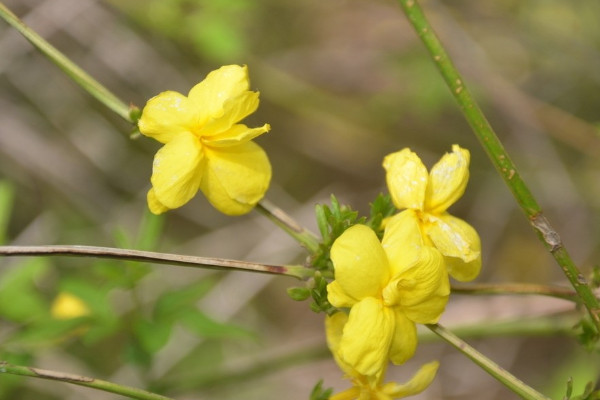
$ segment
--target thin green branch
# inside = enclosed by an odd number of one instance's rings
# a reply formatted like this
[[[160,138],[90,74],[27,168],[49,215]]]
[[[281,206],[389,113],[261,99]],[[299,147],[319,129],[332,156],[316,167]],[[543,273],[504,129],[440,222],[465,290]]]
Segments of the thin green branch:
[[[315,254],[319,249],[319,241],[316,235],[300,225],[290,216],[267,199],[263,199],[256,205],[256,210],[263,214],[283,230],[305,247],[311,254]]]
[[[0,3],[0,16],[18,31],[41,52],[46,56],[67,74],[72,79],[85,90],[106,106],[128,122],[135,122],[131,115],[131,110],[129,106],[123,102],[83,70],[71,61],[52,45],[30,28],[14,14],[2,3]]]
[[[600,303],[593,293],[586,280],[572,260],[564,246],[558,234],[551,226],[533,195],[521,177],[516,167],[465,84],[464,79],[458,71],[425,16],[417,0],[398,0],[409,21],[424,44],[474,132],[497,170],[504,180],[540,238],[557,262],[587,309],[597,329],[600,334]]]
[[[432,331],[465,355],[487,372],[489,374],[524,399],[531,400],[551,400],[527,385],[504,369],[469,345],[451,332],[445,328],[438,324],[425,325]]]
[[[93,378],[78,375],[23,366],[12,365],[4,361],[0,361],[0,373],[24,376],[44,379],[63,382],[91,388],[117,394],[131,398],[141,400],[172,400],[174,399],[143,390],[114,383]]]
[[[52,246],[0,246],[0,256],[83,256],[114,259],[175,265],[187,267],[234,270],[292,276],[301,279],[306,279],[313,275],[313,270],[297,265],[284,266],[263,264],[244,261],[202,257],[145,251],[104,247],[88,246],[54,245]]]
[[[540,295],[558,298],[574,302],[580,302],[580,298],[575,291],[561,287],[537,284],[518,283],[496,284],[486,284],[481,283],[477,284],[452,284],[451,291],[457,294],[482,295],[490,295],[494,294],[503,295]]]

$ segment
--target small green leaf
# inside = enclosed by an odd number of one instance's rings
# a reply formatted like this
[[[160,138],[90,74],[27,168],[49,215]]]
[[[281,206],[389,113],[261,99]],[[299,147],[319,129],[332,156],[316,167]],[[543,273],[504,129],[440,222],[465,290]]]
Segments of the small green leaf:
[[[134,323],[133,328],[135,334],[139,341],[139,343],[142,349],[151,354],[155,353],[165,346],[168,341],[171,333],[172,327],[171,323],[158,323],[144,319],[139,319]]]
[[[172,321],[178,318],[178,314],[189,308],[195,308],[195,303],[206,295],[216,282],[212,279],[203,279],[185,287],[179,288],[173,291],[162,294],[157,300],[154,311],[154,316],[157,321],[160,320]]]
[[[49,266],[46,260],[42,258],[37,258],[28,260],[5,273],[0,281],[0,315],[6,319],[18,322],[24,322],[31,321],[43,316],[47,316],[49,312],[49,307],[47,301],[40,295],[39,290],[35,285],[35,279],[41,279],[48,270]]]
[[[309,399],[312,400],[328,400],[333,390],[332,388],[323,389],[323,380],[320,380],[315,386],[311,392]]]
[[[311,289],[304,287],[293,287],[287,289],[287,293],[290,298],[296,301],[303,301],[310,297],[311,293]]]
[[[249,338],[254,335],[248,330],[233,324],[216,321],[200,311],[196,309],[187,309],[180,313],[179,318],[179,322],[188,329],[199,336],[206,338]]]

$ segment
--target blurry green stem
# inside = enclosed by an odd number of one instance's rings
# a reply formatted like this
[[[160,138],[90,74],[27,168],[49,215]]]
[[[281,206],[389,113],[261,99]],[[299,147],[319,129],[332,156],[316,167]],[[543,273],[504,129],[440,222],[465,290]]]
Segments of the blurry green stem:
[[[465,355],[496,379],[524,399],[531,400],[551,400],[527,385],[476,350],[442,326],[438,324],[425,325],[432,331]]]
[[[560,287],[536,284],[516,283],[508,283],[506,284],[452,284],[451,289],[453,293],[473,295],[488,295],[492,294],[505,295],[540,295],[558,298],[579,303],[580,299],[575,291]]]
[[[0,16],[7,22],[17,30],[41,52],[45,55],[68,75],[72,79],[85,90],[125,120],[129,122],[137,122],[131,117],[132,112],[128,106],[83,70],[67,58],[63,54],[35,32],[27,26],[2,3],[0,3]]]
[[[482,111],[465,85],[464,80],[456,68],[425,16],[417,0],[399,0],[400,4],[408,19],[430,54],[454,97],[458,103],[465,117],[497,170],[508,186],[536,232],[546,247],[554,257],[590,314],[600,335],[600,304],[565,248],[558,234],[551,226],[531,192],[521,177],[515,166]]]
[[[188,267],[234,270],[292,276],[301,279],[307,279],[313,275],[313,270],[297,265],[289,265],[283,266],[262,264],[243,261],[232,260],[163,253],[126,249],[90,246],[82,246],[55,245],[51,246],[0,246],[0,256],[32,256],[36,255],[51,256],[87,256],[101,258],[119,259],[124,260],[176,265]]]
[[[97,379],[61,372],[46,370],[23,366],[10,365],[6,362],[0,361],[0,373],[4,373],[64,382],[117,394],[135,399],[144,400],[173,400],[167,397],[143,390]]]
[[[264,199],[257,204],[256,209],[268,218],[305,247],[311,254],[315,254],[319,248],[319,242],[317,238],[313,233],[299,225],[294,219],[268,200]]]

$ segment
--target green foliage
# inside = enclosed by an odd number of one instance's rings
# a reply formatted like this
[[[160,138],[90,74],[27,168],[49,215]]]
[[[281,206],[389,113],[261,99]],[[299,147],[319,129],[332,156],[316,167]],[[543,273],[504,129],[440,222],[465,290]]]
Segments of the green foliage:
[[[14,187],[9,181],[5,180],[0,180],[0,246],[6,242],[6,234],[8,227],[9,220],[13,207],[14,203],[15,191]]]
[[[580,321],[580,322],[575,325],[576,335],[578,340],[582,345],[585,348],[589,351],[596,349],[598,344],[599,336],[595,325],[589,316],[590,315],[584,315]]]
[[[321,379],[315,386],[311,392],[309,399],[310,400],[328,400],[333,390],[332,388],[323,389],[323,382]]]
[[[41,294],[36,284],[36,279],[42,279],[49,269],[48,262],[44,259],[39,258],[29,260],[15,265],[13,269],[8,271],[4,274],[0,283],[0,316],[4,319],[20,323],[26,323],[41,317],[48,315],[48,309],[47,302]]]
[[[582,394],[578,395],[572,397],[573,387],[573,381],[571,377],[567,382],[567,390],[566,394],[563,398],[563,400],[600,400],[600,390],[594,390],[595,383],[590,381],[586,385],[584,390]]]
[[[372,228],[380,239],[382,239],[384,231],[384,220],[389,217],[393,216],[398,211],[393,203],[390,194],[385,195],[380,193],[371,204],[370,211],[370,217],[366,224]]]

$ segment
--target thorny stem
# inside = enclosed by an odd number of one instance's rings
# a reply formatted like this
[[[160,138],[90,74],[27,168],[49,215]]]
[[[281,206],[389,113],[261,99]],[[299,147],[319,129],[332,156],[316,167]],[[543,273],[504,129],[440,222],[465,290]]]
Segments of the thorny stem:
[[[467,88],[461,75],[456,68],[436,34],[426,18],[417,0],[398,0],[409,21],[424,44],[474,132],[497,170],[512,192],[517,202],[526,215],[532,226],[545,246],[555,259],[587,309],[596,327],[598,335],[600,331],[600,303],[593,293],[586,280],[574,263],[564,246],[558,234],[551,226],[533,195],[521,177],[516,167],[473,97]]]
[[[263,264],[244,261],[231,260],[218,258],[212,258],[184,255],[125,249],[89,246],[52,245],[54,246],[0,246],[0,256],[75,256],[87,256],[101,258],[119,259],[124,260],[176,265],[187,267],[218,269],[231,269],[235,270],[292,276],[301,279],[307,279],[313,275],[313,270],[299,265],[288,265],[284,266]]]
[[[439,324],[428,324],[427,327],[436,334],[464,354],[493,377],[524,399],[531,400],[551,400],[527,385],[494,362],[472,347],[448,330]]]
[[[170,398],[143,390],[110,382],[88,377],[66,373],[35,368],[24,366],[13,365],[0,360],[0,373],[24,376],[44,379],[63,382],[91,388],[117,394],[131,398],[141,400],[174,400]]]

